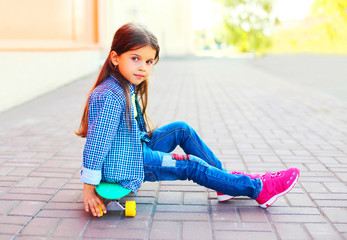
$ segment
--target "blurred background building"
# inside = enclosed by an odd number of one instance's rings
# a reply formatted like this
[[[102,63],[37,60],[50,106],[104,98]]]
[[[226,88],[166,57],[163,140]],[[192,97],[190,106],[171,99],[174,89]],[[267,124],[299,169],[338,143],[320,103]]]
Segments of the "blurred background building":
[[[128,22],[138,22],[150,26],[150,30],[158,37],[161,48],[161,57],[170,56],[185,56],[191,54],[193,45],[191,26],[191,5],[189,0],[154,0],[146,1],[134,0],[128,1],[114,0],[0,0],[0,61],[1,65],[0,78],[0,112],[11,108],[53,90],[70,82],[98,71],[101,61],[105,59],[110,47],[114,33],[122,25]]]

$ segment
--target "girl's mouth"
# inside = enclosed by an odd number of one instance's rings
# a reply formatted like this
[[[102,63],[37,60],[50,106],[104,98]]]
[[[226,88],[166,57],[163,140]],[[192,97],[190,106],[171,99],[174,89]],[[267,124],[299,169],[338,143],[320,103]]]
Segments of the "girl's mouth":
[[[135,77],[139,79],[141,79],[145,76],[144,75],[134,74]]]

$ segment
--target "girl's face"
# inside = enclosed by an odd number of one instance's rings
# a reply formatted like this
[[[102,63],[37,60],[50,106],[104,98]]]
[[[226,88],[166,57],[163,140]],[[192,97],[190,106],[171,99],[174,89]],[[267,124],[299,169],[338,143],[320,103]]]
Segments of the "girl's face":
[[[155,60],[156,51],[152,47],[148,46],[143,47],[135,50],[130,50],[119,55],[114,51],[111,52],[111,60],[114,65],[118,67],[121,74],[132,84],[137,86],[142,82],[146,80],[150,74]]]

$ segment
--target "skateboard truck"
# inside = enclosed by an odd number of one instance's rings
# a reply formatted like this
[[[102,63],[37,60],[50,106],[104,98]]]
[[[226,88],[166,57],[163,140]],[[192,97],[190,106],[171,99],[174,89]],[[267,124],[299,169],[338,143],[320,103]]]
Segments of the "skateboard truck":
[[[114,200],[107,204],[106,209],[109,211],[124,211],[125,209],[119,202],[119,201]]]
[[[119,184],[115,183],[109,183],[101,182],[100,184],[96,186],[96,192],[102,197],[112,201],[105,208],[109,211],[125,211],[125,216],[128,217],[135,217],[136,213],[136,205],[135,201],[126,201],[125,203],[125,207],[124,207],[119,203],[119,199],[120,199],[127,195],[131,192],[131,190],[121,187]]]

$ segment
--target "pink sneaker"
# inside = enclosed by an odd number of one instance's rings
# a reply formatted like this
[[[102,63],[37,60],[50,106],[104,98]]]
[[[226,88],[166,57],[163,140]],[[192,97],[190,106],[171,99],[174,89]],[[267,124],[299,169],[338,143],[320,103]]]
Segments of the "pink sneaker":
[[[224,202],[232,199],[236,197],[234,196],[232,196],[221,193],[217,191],[217,198],[219,202]],[[237,175],[245,175],[250,177],[252,179],[259,178],[262,176],[259,174],[248,174],[244,172],[239,172],[233,171],[235,172],[230,172],[230,174]]]
[[[275,173],[271,173],[269,172],[262,176],[261,179],[263,184],[263,188],[260,193],[257,199],[255,199],[262,208],[266,208],[272,205],[279,197],[284,195],[292,189],[296,183],[299,177],[300,171],[296,168],[291,168],[286,170]]]

